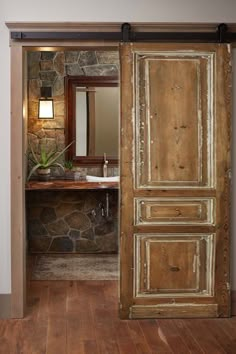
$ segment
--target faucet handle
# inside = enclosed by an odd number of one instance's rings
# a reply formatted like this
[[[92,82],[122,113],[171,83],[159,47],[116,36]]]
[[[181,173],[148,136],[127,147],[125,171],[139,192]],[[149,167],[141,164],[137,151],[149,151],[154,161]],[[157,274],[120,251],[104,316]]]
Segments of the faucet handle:
[[[105,208],[103,203],[99,203],[99,207],[101,210],[101,214],[103,218],[105,215]]]
[[[104,153],[104,163],[107,164],[108,162],[106,157],[106,153]]]
[[[107,176],[108,170],[107,172],[108,168],[107,165],[108,167],[108,160],[106,158],[106,153],[104,153],[104,157],[103,172],[103,177],[107,177]]]

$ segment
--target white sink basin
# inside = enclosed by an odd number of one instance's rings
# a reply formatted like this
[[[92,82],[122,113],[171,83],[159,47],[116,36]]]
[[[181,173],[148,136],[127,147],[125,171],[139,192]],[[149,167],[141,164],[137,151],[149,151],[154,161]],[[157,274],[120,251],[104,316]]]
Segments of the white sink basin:
[[[105,177],[91,176],[87,175],[86,178],[87,181],[90,182],[119,182],[119,176],[109,177]]]

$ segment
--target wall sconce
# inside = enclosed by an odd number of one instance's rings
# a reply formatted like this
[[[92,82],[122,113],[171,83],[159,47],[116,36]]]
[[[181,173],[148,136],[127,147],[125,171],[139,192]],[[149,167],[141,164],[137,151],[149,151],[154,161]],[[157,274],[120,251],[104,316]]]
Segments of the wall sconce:
[[[52,95],[52,88],[50,87],[41,87],[41,97],[39,100],[39,107],[38,118],[41,119],[54,119],[54,111]]]

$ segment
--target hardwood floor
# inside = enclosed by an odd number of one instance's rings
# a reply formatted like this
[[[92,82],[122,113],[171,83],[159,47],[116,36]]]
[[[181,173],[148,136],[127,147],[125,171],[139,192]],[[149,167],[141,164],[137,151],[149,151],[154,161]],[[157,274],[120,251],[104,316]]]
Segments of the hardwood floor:
[[[187,353],[202,354],[236,353],[236,317],[228,319],[180,320],[133,320],[127,321],[119,320],[117,313],[117,281],[50,281],[30,281],[29,285],[28,310],[24,320],[0,320],[0,354],[7,354],[115,354],[149,354],[170,353],[183,354]]]

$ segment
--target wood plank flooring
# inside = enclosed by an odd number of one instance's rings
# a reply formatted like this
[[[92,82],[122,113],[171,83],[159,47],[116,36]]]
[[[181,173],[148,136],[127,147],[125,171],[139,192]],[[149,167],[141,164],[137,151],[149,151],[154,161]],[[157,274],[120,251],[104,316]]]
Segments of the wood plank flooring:
[[[174,320],[170,319],[152,320],[134,320],[126,321],[118,319],[118,290],[116,281],[32,281],[29,283],[27,316],[22,320],[0,320],[0,354],[7,354],[135,354],[154,354],[170,353],[183,354],[187,353],[196,354],[215,354],[224,353],[231,354],[236,353],[236,317],[228,319],[212,319]]]

